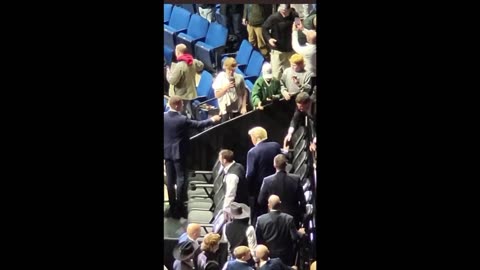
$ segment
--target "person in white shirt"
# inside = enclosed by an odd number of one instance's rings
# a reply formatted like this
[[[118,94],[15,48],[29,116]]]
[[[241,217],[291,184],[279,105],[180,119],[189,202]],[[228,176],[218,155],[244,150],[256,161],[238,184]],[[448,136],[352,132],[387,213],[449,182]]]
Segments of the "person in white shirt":
[[[305,70],[309,71],[313,73],[312,77],[316,77],[316,30],[308,30],[304,28],[302,24],[296,25],[295,22],[292,26],[292,47],[295,52],[303,56],[305,64]],[[300,30],[305,34],[307,39],[307,43],[303,46],[301,46],[298,40],[298,34]]]
[[[224,176],[225,190],[225,195],[223,207],[224,210],[228,208],[232,202],[236,202],[241,203],[248,204],[248,188],[246,179],[244,166],[239,163],[235,162],[234,157],[233,151],[226,149],[220,151],[219,155],[219,159],[224,169],[225,178]]]
[[[215,96],[218,100],[220,112],[223,122],[238,116],[247,112],[247,92],[245,82],[243,76],[234,72],[237,67],[237,63],[235,59],[230,57],[225,60],[223,65],[224,71],[220,72],[215,79],[212,86],[215,92]]]

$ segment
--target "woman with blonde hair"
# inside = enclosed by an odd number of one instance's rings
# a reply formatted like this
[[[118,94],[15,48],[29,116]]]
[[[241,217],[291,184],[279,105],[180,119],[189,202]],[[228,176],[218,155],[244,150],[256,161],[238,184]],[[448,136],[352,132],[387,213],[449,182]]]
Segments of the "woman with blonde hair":
[[[220,269],[218,262],[218,253],[221,237],[219,234],[213,233],[206,234],[200,247],[202,252],[198,257],[197,261],[197,265],[199,270],[216,270]]]

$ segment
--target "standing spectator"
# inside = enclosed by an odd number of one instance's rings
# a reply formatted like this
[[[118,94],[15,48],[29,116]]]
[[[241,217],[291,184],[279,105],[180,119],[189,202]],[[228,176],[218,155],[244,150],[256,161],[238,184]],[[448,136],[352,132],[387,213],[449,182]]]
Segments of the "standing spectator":
[[[276,142],[267,142],[268,136],[267,131],[261,127],[254,127],[248,131],[248,133],[254,146],[247,152],[247,166],[246,177],[249,187],[249,196],[253,197],[251,205],[253,209],[252,214],[252,223],[255,224],[257,216],[259,216],[262,212],[265,213],[267,209],[261,209],[257,203],[257,200],[264,178],[275,173],[275,169],[273,165],[273,161],[275,156],[281,153],[281,145]]]
[[[291,26],[298,15],[296,12],[291,12],[289,5],[285,4],[281,4],[278,8],[278,12],[273,14],[267,18],[262,27],[263,36],[270,46],[271,52],[271,61],[273,74],[273,78],[280,79],[283,71],[291,65],[288,60],[293,53],[294,53],[291,44]]]
[[[279,211],[281,201],[277,195],[271,195],[268,200],[269,213],[262,215],[257,219],[256,232],[257,240],[258,244],[263,244],[267,246],[270,251],[271,258],[280,258],[282,262],[288,265],[294,265],[295,245],[297,240],[305,234],[304,228],[302,228],[297,231],[295,226],[293,217]]]
[[[229,217],[233,219],[232,221],[227,223],[224,227],[223,235],[228,243],[229,254],[233,254],[235,249],[239,246],[248,246],[252,252],[253,252],[257,244],[255,230],[253,226],[249,224],[250,216],[250,208],[245,204],[240,203],[232,202],[230,206],[226,211]]]
[[[244,6],[243,4],[220,4],[220,14],[224,15],[227,19],[227,26],[229,35],[234,35],[236,39],[235,42],[237,45],[234,45],[234,50],[238,45],[239,41],[243,38],[242,31],[242,21]]]
[[[184,99],[193,99],[197,97],[196,86],[195,78],[196,74],[202,71],[204,66],[202,62],[193,58],[191,54],[187,52],[187,48],[185,44],[178,44],[175,49],[175,54],[177,58],[177,62],[171,69],[167,67],[167,81],[174,87],[169,92],[169,96],[177,95]]]
[[[303,92],[310,94],[312,89],[311,85],[311,81],[312,73],[305,70],[304,65],[304,60],[302,56],[298,54],[293,54],[290,59],[291,67],[287,68],[284,72],[282,76],[281,81],[282,87],[281,92],[285,100],[289,100],[293,97],[294,98],[298,93]]]
[[[283,199],[279,209],[282,212],[290,215],[294,218],[296,227],[298,228],[305,212],[306,202],[299,176],[292,174],[286,172],[287,158],[282,154],[278,154],[274,159],[274,165],[276,169],[276,173],[270,176],[266,177],[263,181],[258,198],[258,203],[262,208],[266,207],[268,198],[272,195],[276,195]]]
[[[312,4],[291,4],[291,8],[293,8],[298,14],[300,18],[300,19],[304,20],[312,11],[314,9],[314,5]]]
[[[270,253],[268,249],[265,245],[258,245],[255,250],[255,256],[258,261],[258,264],[257,269],[260,270],[295,270],[298,268],[295,266],[290,267],[286,265],[278,258],[270,259],[269,254]]]
[[[186,208],[184,204],[187,198],[187,188],[186,159],[188,151],[188,142],[189,144],[188,132],[189,128],[202,128],[210,125],[220,120],[220,116],[216,115],[209,119],[202,121],[191,120],[181,114],[183,107],[183,102],[181,98],[177,96],[171,96],[169,102],[170,110],[164,113],[164,155],[167,178],[167,186],[169,203],[170,207],[166,216],[170,216],[178,219],[182,216],[186,218],[187,216]]]
[[[215,11],[216,9],[215,4],[196,4],[199,5],[199,15],[204,18],[208,20],[210,23],[214,21],[215,19],[215,15],[214,17]]]
[[[206,270],[206,267],[208,263],[213,261],[218,263],[216,265],[218,268],[219,255],[217,252],[219,249],[221,237],[219,234],[213,233],[207,233],[204,238],[200,248],[202,252],[198,255],[197,264],[197,268],[195,269],[202,270]]]
[[[293,23],[292,30],[292,47],[296,53],[301,55],[303,57],[305,64],[305,70],[311,72],[313,77],[316,77],[316,31],[312,30],[305,30],[307,42],[302,46],[299,42],[298,38],[300,33],[302,33],[302,29],[303,29],[302,25],[297,26]],[[316,79],[312,78],[312,83]]]
[[[215,79],[212,86],[215,92],[215,97],[218,98],[220,113],[223,122],[238,116],[247,112],[247,92],[245,82],[243,76],[235,72],[237,65],[237,61],[233,58],[230,57],[225,60],[223,65],[224,71],[220,72]]]
[[[281,98],[281,85],[278,79],[273,78],[271,65],[267,62],[265,62],[262,68],[262,74],[255,82],[252,91],[251,100],[253,107],[259,109],[263,109],[263,105],[270,104],[273,100],[277,100]]]
[[[228,261],[223,268],[223,270],[253,270],[253,268],[249,265],[248,260],[249,262],[252,258],[251,251],[247,246],[240,246],[234,249],[234,257],[237,259],[230,261]]]
[[[233,201],[234,202],[248,204],[248,192],[247,181],[245,177],[245,171],[244,166],[239,163],[235,162],[234,157],[233,151],[226,149],[220,151],[219,156],[219,160],[221,164],[224,169],[225,179],[224,177],[225,185],[225,195],[223,209],[227,209]]]
[[[195,269],[195,267],[193,261],[193,257],[198,247],[195,247],[191,242],[188,241],[177,244],[173,251],[173,256],[175,259],[173,266],[173,270],[191,270]]]
[[[260,4],[244,4],[244,8],[243,17],[242,21],[243,25],[247,26],[248,40],[253,46],[258,48],[261,52],[264,57],[268,57],[268,48],[263,36],[262,31],[262,26],[265,21],[271,14],[272,5]]]
[[[312,102],[310,96],[306,93],[301,93],[297,95],[295,100],[296,104],[296,109],[293,116],[289,126],[288,132],[284,140],[284,146],[291,140],[292,135],[296,129],[300,126],[304,126],[308,119],[312,120],[311,122],[315,123],[314,119],[309,113]],[[314,133],[312,134],[313,140],[311,141],[310,148],[311,151],[315,151],[316,147],[316,132],[314,127],[312,130]]]
[[[301,25],[304,29],[309,30],[315,30],[316,32],[316,11],[314,8],[310,13],[301,23]],[[307,42],[306,34],[303,32],[299,32],[298,35],[298,40],[299,44],[303,46]]]

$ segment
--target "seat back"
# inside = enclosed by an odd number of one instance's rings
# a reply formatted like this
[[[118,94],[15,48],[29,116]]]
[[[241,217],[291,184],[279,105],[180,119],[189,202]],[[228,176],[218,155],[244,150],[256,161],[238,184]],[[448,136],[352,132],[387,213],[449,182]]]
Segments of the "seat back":
[[[173,8],[172,4],[164,4],[164,22],[168,22],[170,20],[171,14]]]
[[[249,80],[245,80],[246,86],[250,93],[252,91],[253,89],[254,84]]]
[[[195,4],[180,4],[179,6],[185,9],[191,13],[196,13],[196,9]]]
[[[236,60],[239,65],[247,65],[248,63],[253,50],[253,46],[252,45],[248,40],[244,39],[241,44],[236,56]]]
[[[225,46],[227,40],[228,32],[227,28],[218,23],[212,22],[209,27],[207,33],[205,41],[205,43],[213,47]]]
[[[188,35],[196,39],[205,37],[207,33],[209,24],[208,20],[207,20],[200,16],[196,14],[192,14],[190,21],[188,25],[187,32]]]
[[[210,98],[210,96],[213,91],[212,84],[213,86],[213,77],[208,71],[204,70],[203,69],[201,76],[197,89],[197,95],[200,96],[205,96],[208,98]]]
[[[251,55],[247,66],[245,70],[245,75],[248,76],[254,76],[258,77],[260,75],[264,59],[263,55],[259,52],[255,50],[253,50]]]
[[[169,26],[175,29],[186,29],[188,26],[190,19],[191,13],[188,11],[180,7],[174,5],[171,15],[170,19],[168,23]]]

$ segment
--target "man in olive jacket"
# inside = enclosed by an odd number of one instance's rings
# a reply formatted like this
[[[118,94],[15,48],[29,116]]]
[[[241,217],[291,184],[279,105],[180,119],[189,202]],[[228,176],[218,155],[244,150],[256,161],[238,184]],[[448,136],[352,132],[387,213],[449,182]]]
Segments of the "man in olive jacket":
[[[263,109],[263,106],[270,103],[274,100],[277,100],[281,98],[281,85],[280,81],[274,78],[273,79],[272,70],[270,63],[266,62],[262,68],[262,75],[256,80],[252,90],[251,100],[253,107],[259,109]]]
[[[196,74],[202,71],[204,66],[202,62],[195,59],[193,59],[192,55],[188,53],[186,45],[182,44],[178,44],[175,49],[175,54],[177,62],[171,69],[167,67],[167,76],[166,76],[168,83],[172,85],[169,91],[169,96],[175,95],[187,100],[197,98],[196,83],[195,78]]]
[[[242,23],[247,27],[248,36],[248,40],[253,46],[258,48],[261,51],[262,55],[267,56],[269,51],[266,43],[263,36],[262,31],[262,26],[266,19],[271,15],[272,7],[270,4],[244,4],[244,8],[243,17]]]

